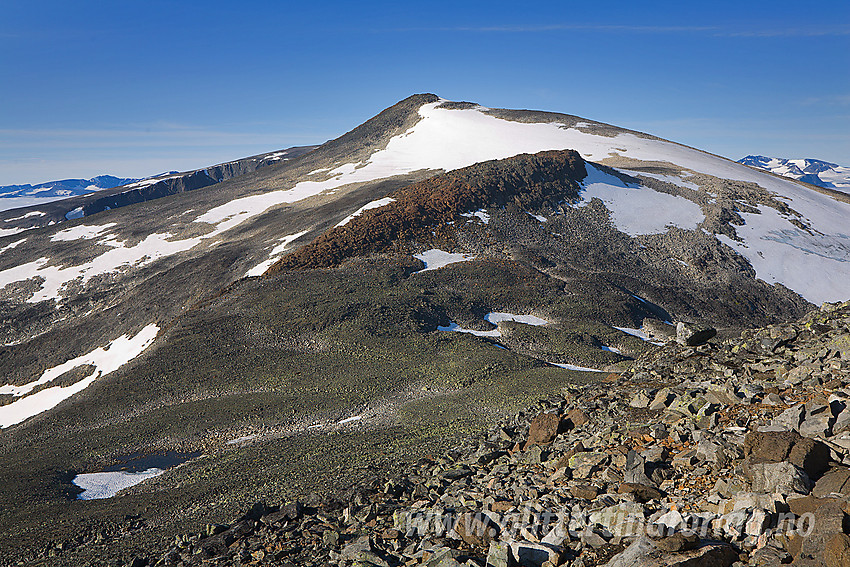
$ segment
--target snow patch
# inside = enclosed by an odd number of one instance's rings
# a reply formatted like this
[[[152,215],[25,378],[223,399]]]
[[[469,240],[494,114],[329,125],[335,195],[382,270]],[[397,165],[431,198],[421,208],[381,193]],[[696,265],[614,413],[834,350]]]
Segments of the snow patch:
[[[466,217],[471,219],[473,218],[477,218],[484,224],[489,224],[490,216],[484,209],[480,209],[477,211],[465,213],[462,213],[461,216]]]
[[[249,435],[243,436],[226,441],[226,445],[234,445],[255,439],[259,436],[256,434]]]
[[[19,217],[4,219],[4,222],[11,222],[37,216],[46,216],[46,213],[39,211],[34,211],[25,214]]]
[[[27,240],[28,239],[25,238],[18,240],[11,243],[2,248],[0,248],[0,254],[1,254],[7,250],[12,249],[16,247]]]
[[[30,417],[54,407],[64,400],[85,389],[98,378],[116,370],[139,355],[151,345],[159,332],[159,326],[150,323],[130,339],[126,334],[112,341],[105,347],[100,347],[86,354],[44,371],[38,379],[22,386],[8,384],[0,387],[0,393],[21,398],[0,408],[0,428],[4,428],[21,422]],[[82,365],[91,365],[96,368],[89,376],[69,386],[57,386],[44,389],[31,395],[26,395],[39,386],[50,382],[71,370]]]
[[[111,498],[122,490],[136,485],[148,479],[160,475],[166,471],[158,468],[152,468],[139,472],[132,472],[120,471],[79,474],[71,482],[85,491],[76,497],[80,500],[87,500]]]
[[[490,312],[485,316],[485,320],[492,324],[496,325],[500,322],[504,322],[508,321],[527,324],[535,326],[541,326],[550,323],[544,319],[531,315],[520,315],[503,312]],[[436,330],[450,332],[458,332],[470,334],[481,337],[501,337],[502,335],[498,327],[494,329],[486,331],[481,331],[469,329],[461,327],[454,322],[450,322],[449,326],[438,326]]]
[[[86,240],[94,238],[105,230],[117,225],[118,224],[113,222],[102,225],[80,225],[59,231],[49,239],[54,242],[61,241]]]
[[[84,212],[83,207],[78,207],[66,213],[65,216],[66,220],[72,220],[81,218],[84,216]]]
[[[571,364],[557,363],[549,363],[555,366],[563,368],[569,370],[591,372],[606,372],[603,370],[592,368],[579,366]]]
[[[277,261],[290,244],[308,232],[310,230],[306,230],[301,232],[286,236],[280,239],[281,243],[271,250],[269,258],[260,264],[256,266],[247,272],[245,277],[258,277],[263,275],[268,269],[272,265]]]
[[[450,264],[455,263],[473,260],[476,256],[471,254],[453,253],[446,252],[438,249],[432,249],[418,254],[414,254],[414,257],[419,259],[425,264],[425,268],[415,273],[420,273],[426,271],[435,270],[446,266]]]
[[[503,312],[492,312],[485,315],[485,320],[493,324],[497,324],[503,321],[508,321],[526,324],[536,326],[542,326],[548,324],[549,321],[533,315],[520,315]]]
[[[529,215],[537,220],[542,223],[548,222],[548,218],[544,216],[531,213],[526,211],[528,215]]]
[[[631,335],[658,346],[662,346],[666,343],[660,342],[656,342],[651,339],[642,329],[629,328],[625,327],[618,327],[614,326],[613,328],[625,333]]]
[[[481,331],[469,329],[461,327],[454,322],[450,322],[449,326],[437,326],[438,331],[466,333],[481,337],[501,337],[501,333],[498,328],[487,331]]]
[[[353,219],[368,210],[385,206],[395,201],[395,199],[388,197],[380,199],[368,203],[347,217],[335,226],[340,227],[345,225]]]

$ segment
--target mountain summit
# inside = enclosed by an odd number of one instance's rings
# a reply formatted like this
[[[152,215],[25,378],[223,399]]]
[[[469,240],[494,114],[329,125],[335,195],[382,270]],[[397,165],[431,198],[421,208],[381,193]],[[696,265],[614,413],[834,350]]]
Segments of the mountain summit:
[[[806,182],[820,187],[838,189],[845,192],[850,191],[850,167],[846,167],[820,160],[812,159],[793,159],[775,158],[756,155],[750,155],[738,160],[738,163],[765,170],[783,176]]]
[[[131,195],[116,208],[101,197],[78,205],[84,217],[70,216],[67,203],[49,211],[55,224],[20,224],[21,210],[0,218],[0,366],[0,474],[11,482],[0,497],[0,545],[36,550],[42,537],[68,542],[83,525],[124,525],[129,514],[144,517],[144,526],[125,543],[152,541],[181,522],[202,527],[264,496],[335,489],[374,467],[388,467],[442,448],[492,416],[516,411],[564,385],[621,371],[671,333],[671,323],[717,326],[722,334],[799,317],[818,303],[850,297],[850,204],[836,192],[783,178],[660,138],[565,114],[497,109],[422,94],[407,98],[333,141],[235,171],[189,190],[168,186],[154,194],[136,186],[114,191]],[[108,479],[83,498],[98,494],[94,504],[73,501],[94,479]],[[34,518],[51,518],[47,535],[35,536]],[[109,476],[127,466],[142,476]]]

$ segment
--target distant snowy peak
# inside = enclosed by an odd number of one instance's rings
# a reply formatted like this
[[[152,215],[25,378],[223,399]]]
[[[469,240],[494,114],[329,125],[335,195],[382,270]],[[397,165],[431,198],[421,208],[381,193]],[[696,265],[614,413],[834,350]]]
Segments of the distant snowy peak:
[[[803,159],[792,159],[776,158],[757,155],[750,155],[738,160],[739,163],[771,172],[775,174],[795,179],[825,188],[844,189],[850,189],[850,168],[825,161],[807,158]]]
[[[21,197],[33,197],[42,198],[53,197],[62,198],[90,193],[102,189],[113,188],[137,181],[137,179],[120,178],[109,175],[102,175],[89,179],[68,179],[48,182],[35,185],[26,184],[18,185],[0,186],[0,198]]]
[[[70,179],[51,181],[35,185],[26,184],[20,185],[0,186],[0,211],[43,204],[63,199],[90,194],[97,191],[121,186],[138,180],[131,178],[120,178],[109,175],[101,175],[90,179]]]

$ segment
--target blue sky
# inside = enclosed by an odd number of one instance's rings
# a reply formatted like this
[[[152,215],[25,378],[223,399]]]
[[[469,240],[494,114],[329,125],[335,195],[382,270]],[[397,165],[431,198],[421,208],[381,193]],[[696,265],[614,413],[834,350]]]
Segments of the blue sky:
[[[6,0],[0,14],[0,185],[96,175],[144,176],[168,170],[184,170],[294,145],[319,143],[338,136],[411,93],[432,92],[449,99],[475,101],[490,107],[527,108],[563,112],[654,134],[735,159],[751,153],[789,157],[813,157],[850,164],[850,1],[818,2],[652,2],[312,2],[121,2]]]

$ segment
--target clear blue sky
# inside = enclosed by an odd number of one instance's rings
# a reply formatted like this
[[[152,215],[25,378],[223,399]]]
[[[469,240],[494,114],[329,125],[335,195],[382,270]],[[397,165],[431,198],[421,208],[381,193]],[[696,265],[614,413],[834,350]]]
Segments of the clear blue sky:
[[[790,157],[815,157],[850,165],[850,1],[836,0],[806,4],[797,1],[627,2],[356,2],[76,1],[4,0],[0,26],[0,185],[111,173],[123,176],[144,176],[167,170],[183,170],[289,146],[318,143],[339,135],[410,94],[430,91],[448,99],[476,101],[487,106],[559,111],[655,134],[735,159],[751,153]]]

